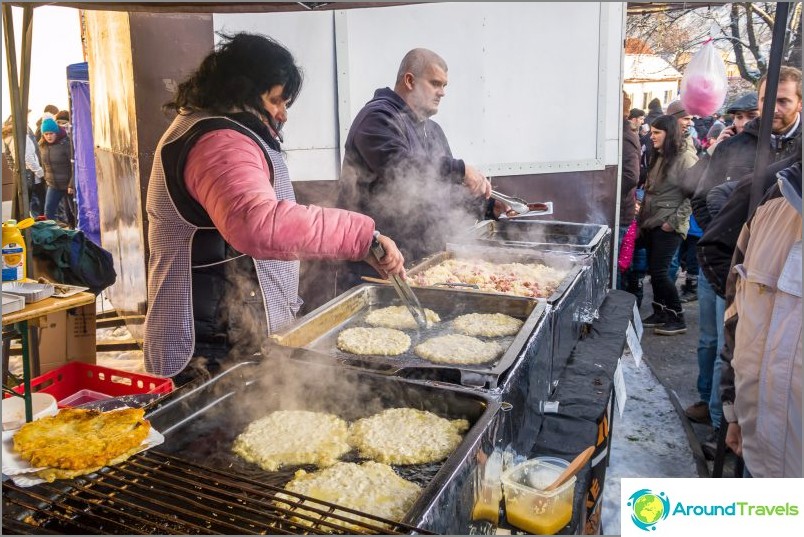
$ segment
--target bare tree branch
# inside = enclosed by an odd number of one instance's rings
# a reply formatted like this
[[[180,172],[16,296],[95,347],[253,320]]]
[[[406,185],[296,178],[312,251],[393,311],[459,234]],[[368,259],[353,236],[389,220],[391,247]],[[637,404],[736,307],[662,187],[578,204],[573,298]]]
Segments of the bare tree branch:
[[[768,26],[768,27],[772,28],[774,24],[774,17],[773,17],[759,7],[759,4],[753,4],[747,3],[746,5],[752,6],[753,10]]]

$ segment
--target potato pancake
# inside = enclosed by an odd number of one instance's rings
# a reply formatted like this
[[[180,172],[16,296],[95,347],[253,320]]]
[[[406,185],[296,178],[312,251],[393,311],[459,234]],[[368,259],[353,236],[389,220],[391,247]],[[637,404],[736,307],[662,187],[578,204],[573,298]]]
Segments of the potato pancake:
[[[432,338],[416,346],[415,353],[422,358],[435,363],[456,364],[480,364],[490,362],[498,358],[503,353],[503,347],[495,341],[485,342],[477,338],[459,334],[450,334]]]
[[[390,328],[376,327],[369,328],[363,327],[355,327],[346,329],[339,333],[336,344],[339,350],[353,354],[366,355],[397,356],[407,351],[411,344],[410,337],[402,331]]]
[[[120,456],[129,454],[143,442],[150,430],[150,423],[144,419],[144,408],[130,408],[105,412],[93,410],[64,408],[54,416],[44,418],[23,425],[13,438],[14,450],[31,463],[32,467],[46,467],[59,470],[90,472],[114,462],[121,462]]]
[[[486,314],[473,313],[460,316],[453,320],[453,328],[457,331],[465,335],[472,336],[497,337],[513,335],[518,333],[525,322],[502,313]]]
[[[416,330],[418,326],[413,316],[405,306],[392,306],[374,310],[367,315],[365,319],[366,323],[373,326],[390,328],[401,330],[407,329]],[[424,308],[428,327],[440,322],[440,317],[437,313],[430,309]]]
[[[336,463],[339,457],[351,449],[347,442],[348,429],[347,422],[332,414],[298,410],[285,410],[274,412],[251,423],[234,441],[233,452],[249,462],[255,463],[267,471],[275,471],[284,466],[311,464],[326,466]]]
[[[397,522],[401,521],[421,493],[421,487],[398,476],[390,466],[372,461],[368,461],[361,464],[341,462],[322,470],[310,474],[302,470],[297,471],[293,480],[285,485],[286,490],[360,511]],[[279,504],[315,519],[324,515],[286,504]],[[377,524],[376,521],[339,510],[338,514],[352,518],[362,523]],[[352,529],[361,529],[356,526],[335,518],[329,518],[331,523]],[[294,521],[309,526],[313,525],[312,521],[294,517]],[[279,493],[278,498],[292,499]],[[325,531],[328,526],[321,526]]]
[[[349,443],[357,448],[361,457],[368,458],[382,463],[406,465],[436,462],[447,458],[462,441],[462,434],[468,430],[470,424],[464,419],[447,420],[430,412],[411,408],[396,408],[386,410],[370,417],[361,419],[352,424],[349,431]]]

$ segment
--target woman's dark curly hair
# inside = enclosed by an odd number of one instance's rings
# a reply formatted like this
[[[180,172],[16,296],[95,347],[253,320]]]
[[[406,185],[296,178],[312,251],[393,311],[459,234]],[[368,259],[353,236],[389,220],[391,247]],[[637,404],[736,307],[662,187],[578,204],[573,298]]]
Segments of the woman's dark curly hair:
[[[651,127],[666,133],[662,146],[658,151],[654,151],[650,166],[651,169],[660,156],[663,158],[665,166],[673,162],[680,153],[682,144],[682,134],[679,128],[677,119],[673,116],[668,115],[664,115],[659,117],[651,123]]]
[[[291,53],[285,47],[263,35],[243,33],[233,35],[219,34],[223,41],[202,62],[198,69],[186,80],[180,84],[173,100],[165,105],[166,110],[204,110],[215,113],[226,113],[236,109],[254,109],[267,120],[271,119],[261,100],[261,95],[278,85],[283,85],[283,96],[290,106],[300,94],[302,83],[302,74]]]

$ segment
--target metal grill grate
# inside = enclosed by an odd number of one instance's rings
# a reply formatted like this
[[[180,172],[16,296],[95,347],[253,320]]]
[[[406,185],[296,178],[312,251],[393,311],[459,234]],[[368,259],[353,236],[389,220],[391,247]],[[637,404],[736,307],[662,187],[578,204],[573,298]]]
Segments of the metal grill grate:
[[[3,483],[4,531],[17,532],[24,527],[27,533],[51,533],[116,534],[430,534],[430,532],[318,500],[238,475],[232,475],[161,453],[147,452],[136,455],[127,461],[96,474],[76,478],[68,488],[59,483],[45,484],[30,488],[20,488],[7,481]]]

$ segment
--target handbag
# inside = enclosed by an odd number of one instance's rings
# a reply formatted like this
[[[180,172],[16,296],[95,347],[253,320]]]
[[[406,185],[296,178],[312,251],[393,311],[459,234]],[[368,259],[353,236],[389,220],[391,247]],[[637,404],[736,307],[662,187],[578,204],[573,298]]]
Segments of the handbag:
[[[637,228],[637,219],[635,218],[628,227],[620,245],[618,257],[618,270],[621,272],[625,272],[630,268],[633,258],[638,229]]]

